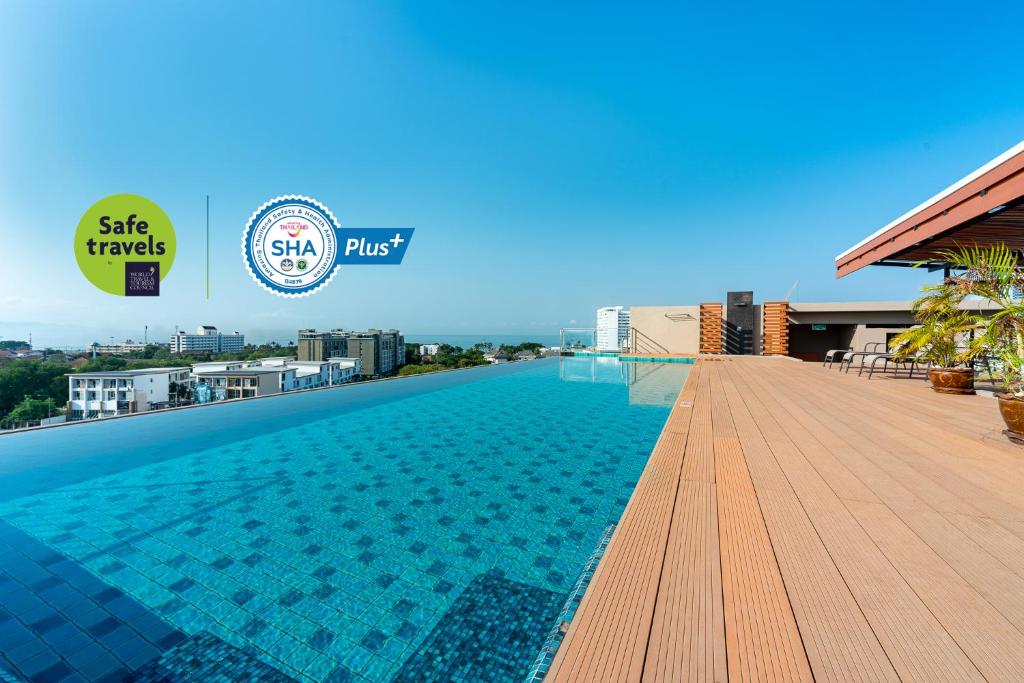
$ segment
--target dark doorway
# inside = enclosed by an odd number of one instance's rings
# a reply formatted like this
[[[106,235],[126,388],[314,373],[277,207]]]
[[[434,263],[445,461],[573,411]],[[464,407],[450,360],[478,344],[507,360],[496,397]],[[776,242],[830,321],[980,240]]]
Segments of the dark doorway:
[[[833,349],[848,348],[854,336],[856,326],[851,324],[797,324],[789,326],[789,355],[807,361],[823,362],[826,351]]]

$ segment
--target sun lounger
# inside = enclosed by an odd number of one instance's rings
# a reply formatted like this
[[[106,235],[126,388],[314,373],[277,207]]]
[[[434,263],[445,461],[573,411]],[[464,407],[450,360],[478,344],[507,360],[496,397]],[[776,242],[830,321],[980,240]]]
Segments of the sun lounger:
[[[865,343],[865,349],[861,351],[845,354],[840,362],[840,371],[844,371],[848,373],[850,368],[853,364],[854,360],[860,359],[860,367],[862,370],[869,356],[884,355],[885,351],[878,351],[879,347],[884,348],[884,343],[880,342]]]
[[[852,346],[845,349],[833,349],[826,352],[822,365],[825,366],[831,367],[837,359],[841,362],[841,361],[845,354],[853,352]]]
[[[895,377],[899,377],[899,366],[909,366],[908,379],[913,377],[913,373],[920,360],[918,357],[897,358],[891,353],[879,354],[872,357],[867,361],[869,370],[868,379],[871,379],[879,361],[883,363],[882,370],[883,374],[887,372],[888,366],[891,363],[897,366]],[[859,376],[863,370],[864,365],[863,363],[857,375]]]

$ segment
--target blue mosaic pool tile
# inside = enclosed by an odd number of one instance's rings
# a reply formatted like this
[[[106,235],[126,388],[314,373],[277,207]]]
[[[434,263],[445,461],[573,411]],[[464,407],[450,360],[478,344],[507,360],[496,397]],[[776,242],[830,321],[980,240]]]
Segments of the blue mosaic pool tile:
[[[43,543],[38,560],[97,583],[100,590],[115,587],[181,636],[206,630],[293,678],[312,680],[362,680],[398,671],[478,575],[499,567],[506,578],[555,592],[566,591],[608,521],[618,518],[668,411],[665,406],[635,407],[626,402],[627,386],[581,385],[558,381],[553,365],[538,364],[515,374],[321,416],[313,422],[295,414],[291,425],[267,434],[241,430],[233,442],[215,437],[208,451],[179,451],[114,472],[102,471],[64,489],[50,489],[0,504],[0,517]],[[62,607],[70,595],[52,584],[28,593]],[[577,419],[550,421],[547,405],[572,405]],[[72,605],[68,609],[94,626],[101,621]],[[322,651],[315,646],[328,638],[317,631],[324,628],[335,637]],[[109,639],[125,641],[123,632],[109,632]]]
[[[229,644],[209,633],[200,632],[144,666],[137,669],[124,679],[126,683],[233,683],[239,681],[256,681],[270,683],[290,683],[294,680],[248,653]]]
[[[565,595],[535,587],[501,577],[494,571],[476,577],[452,605],[419,648],[408,658],[394,677],[394,681],[504,681],[523,680],[543,644],[546,632],[565,600]]]
[[[184,635],[119,589],[108,585],[64,556],[6,523],[0,522],[0,624],[0,647],[4,666],[11,674],[32,682],[111,679],[116,680],[178,642]]]

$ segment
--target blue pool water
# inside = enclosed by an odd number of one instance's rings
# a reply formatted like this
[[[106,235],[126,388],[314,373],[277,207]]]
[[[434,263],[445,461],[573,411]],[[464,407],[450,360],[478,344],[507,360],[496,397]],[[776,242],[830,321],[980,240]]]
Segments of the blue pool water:
[[[690,367],[682,364],[627,363],[597,357],[550,359],[388,381],[0,437],[0,679],[39,681],[123,680],[146,681],[187,680],[186,670],[202,680],[522,680],[606,526],[618,520]]]

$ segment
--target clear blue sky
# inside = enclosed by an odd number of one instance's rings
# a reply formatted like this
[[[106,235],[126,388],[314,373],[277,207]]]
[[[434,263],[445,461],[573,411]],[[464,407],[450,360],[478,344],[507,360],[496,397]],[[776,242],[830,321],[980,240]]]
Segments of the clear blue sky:
[[[34,333],[39,343],[84,344],[94,339],[140,335],[144,323],[155,337],[203,323],[247,332],[252,339],[291,339],[299,326],[396,326],[414,333],[530,333],[590,322],[598,305],[685,304],[724,299],[727,289],[754,289],[759,300],[779,298],[799,279],[795,300],[909,299],[924,276],[901,269],[872,269],[835,282],[832,257],[896,216],[1024,138],[1024,54],[1018,47],[1024,7],[1018,3],[729,3],[366,3],[7,2],[0,14],[0,338]],[[246,218],[266,198],[292,192],[315,196],[349,226],[415,226],[417,233],[402,267],[346,267],[328,288],[303,301],[282,300],[256,287],[243,268],[238,244]],[[142,194],[161,204],[176,224],[179,253],[159,299],[113,297],[92,288],[76,269],[71,238],[79,217],[95,200],[118,191]],[[212,199],[213,297],[204,300],[204,195]]]

